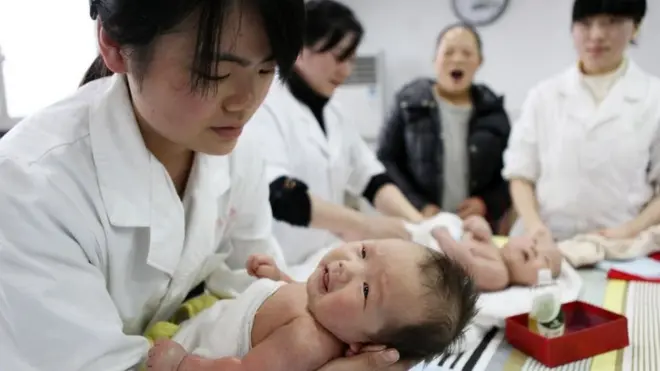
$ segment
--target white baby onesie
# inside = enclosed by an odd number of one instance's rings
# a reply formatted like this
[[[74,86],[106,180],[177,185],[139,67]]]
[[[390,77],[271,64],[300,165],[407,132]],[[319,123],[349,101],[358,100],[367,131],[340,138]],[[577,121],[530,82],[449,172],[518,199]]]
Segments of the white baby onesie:
[[[440,227],[444,227],[448,229],[450,235],[458,242],[463,236],[463,220],[455,214],[445,212],[441,212],[433,217],[418,224],[406,224],[406,228],[411,235],[413,241],[420,244],[436,250],[442,251],[436,240],[432,237],[431,232],[434,229]]]
[[[282,286],[285,282],[278,282],[267,279],[259,279],[252,284],[241,294],[234,299],[219,300],[210,308],[205,310],[191,319],[183,323],[173,340],[180,344],[189,352],[207,358],[218,358],[229,356],[243,358],[252,347],[251,340],[251,335],[255,314],[262,304]]]

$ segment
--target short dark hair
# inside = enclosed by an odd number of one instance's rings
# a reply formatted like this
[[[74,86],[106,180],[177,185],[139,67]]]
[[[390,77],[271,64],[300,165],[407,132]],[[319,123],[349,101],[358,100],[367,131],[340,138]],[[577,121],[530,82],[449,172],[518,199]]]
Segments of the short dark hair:
[[[270,43],[273,55],[282,78],[288,76],[302,48],[305,19],[304,0],[113,0],[90,0],[90,13],[93,20],[98,17],[105,32],[118,44],[130,50],[132,59],[135,64],[138,80],[143,77],[151,61],[154,42],[159,36],[171,31],[197,10],[199,14],[196,46],[190,80],[192,89],[206,91],[214,85],[206,76],[214,75],[223,24],[228,14],[236,9],[240,11],[249,10],[254,11],[261,17],[265,31]],[[112,75],[99,55],[86,73],[81,85],[96,79]]]
[[[436,46],[436,52],[437,54],[437,49],[447,33],[452,30],[457,28],[461,28],[466,30],[470,32],[474,37],[476,41],[477,46],[477,50],[480,58],[483,58],[483,46],[482,39],[478,31],[475,26],[469,24],[464,22],[459,22],[457,23],[451,24],[440,31],[436,39],[435,48]]]
[[[647,4],[646,0],[575,0],[573,5],[572,20],[573,23],[581,21],[586,18],[601,14],[631,18],[637,26],[640,24],[645,16],[647,8]]]
[[[306,20],[304,47],[311,48],[317,47],[316,52],[323,53],[331,50],[338,44],[348,35],[355,35],[352,43],[339,55],[339,60],[345,60],[353,55],[361,42],[364,33],[364,29],[360,22],[350,8],[334,0],[311,0],[306,5]],[[320,41],[324,43],[320,46],[316,46]]]
[[[428,300],[423,304],[428,308],[427,317],[419,323],[384,329],[373,337],[375,343],[385,345],[398,351],[402,361],[429,362],[441,355],[451,351],[454,346],[461,341],[467,327],[477,313],[476,305],[478,297],[478,291],[466,268],[456,261],[441,253],[424,247],[427,253],[420,265],[423,283],[428,290]]]

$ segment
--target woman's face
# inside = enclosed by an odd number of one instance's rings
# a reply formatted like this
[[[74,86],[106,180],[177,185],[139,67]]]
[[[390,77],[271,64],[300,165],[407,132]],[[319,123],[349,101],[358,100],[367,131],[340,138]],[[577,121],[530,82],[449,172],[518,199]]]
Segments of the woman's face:
[[[624,53],[630,43],[634,38],[637,28],[632,19],[626,17],[622,17],[606,15],[596,15],[598,16],[589,17],[574,23],[572,27],[572,34],[575,46],[579,56],[584,71],[590,74],[602,74],[616,69],[620,64],[623,58]]]
[[[352,55],[342,61],[341,58],[352,45],[356,36],[352,34],[348,34],[333,48],[329,51],[320,53],[316,52],[323,44],[325,40],[321,41],[312,48],[304,48],[296,63],[297,70],[302,74],[308,84],[319,94],[326,97],[330,97],[333,93],[352,73],[355,56]]]
[[[454,94],[465,92],[470,88],[475,74],[481,63],[481,57],[478,43],[475,35],[470,30],[463,27],[456,27],[446,32],[438,45],[435,62],[435,69],[440,87],[443,91]]]
[[[139,123],[146,139],[156,136],[163,142],[185,150],[191,150],[214,155],[224,155],[232,151],[244,126],[264,99],[273,79],[275,66],[268,39],[261,25],[261,20],[258,15],[246,10],[241,12],[236,11],[225,21],[219,49],[223,56],[212,76],[207,76],[211,81],[211,90],[205,93],[191,90],[190,79],[197,33],[196,21],[198,17],[192,16],[182,24],[179,31],[163,35],[155,43],[152,59],[141,82],[137,81],[131,72],[131,65],[129,59],[128,76],[132,97]]]

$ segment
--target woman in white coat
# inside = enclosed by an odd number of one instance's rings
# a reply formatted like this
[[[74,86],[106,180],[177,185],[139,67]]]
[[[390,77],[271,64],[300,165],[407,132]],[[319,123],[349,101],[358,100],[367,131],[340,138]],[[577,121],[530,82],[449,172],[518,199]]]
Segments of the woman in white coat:
[[[542,82],[532,89],[523,106],[521,117],[514,125],[506,153],[503,173],[510,182],[510,189],[515,207],[520,218],[512,233],[549,234],[559,241],[584,233],[599,233],[610,238],[629,238],[660,221],[660,200],[653,194],[660,177],[660,80],[641,70],[625,53],[629,44],[633,42],[646,11],[646,0],[576,0],[573,9],[572,36],[580,59],[578,63],[559,75]]]
[[[350,116],[331,100],[332,93],[351,73],[356,50],[363,36],[363,28],[351,10],[341,3],[331,0],[313,0],[306,3],[307,17],[304,48],[296,63],[292,76],[286,85],[273,84],[265,102],[255,114],[246,133],[258,138],[266,158],[268,179],[271,185],[271,204],[276,220],[275,232],[283,250],[288,265],[299,265],[316,252],[341,238],[346,239],[386,237],[408,237],[401,219],[417,222],[422,220],[422,216],[407,200],[386,174],[385,169],[362,139]],[[346,191],[357,197],[364,197],[386,216],[369,216],[344,206]]]
[[[153,322],[168,319],[193,287],[208,278],[215,268],[242,269],[249,253],[277,254],[278,247],[272,236],[271,215],[263,166],[254,144],[244,140],[236,147],[241,130],[268,92],[276,66],[286,75],[302,47],[303,0],[212,0],[134,1],[96,0],[91,2],[92,17],[99,17],[98,37],[100,54],[76,94],[22,121],[0,141],[0,297],[0,368],[4,370],[120,371],[136,369],[147,353],[150,344],[141,334]],[[330,363],[324,370],[376,370],[391,364],[397,353],[380,351]]]

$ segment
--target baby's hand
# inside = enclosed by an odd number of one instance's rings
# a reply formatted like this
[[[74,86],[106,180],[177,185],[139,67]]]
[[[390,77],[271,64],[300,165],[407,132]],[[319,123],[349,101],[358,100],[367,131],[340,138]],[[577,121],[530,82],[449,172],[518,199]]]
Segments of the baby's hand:
[[[475,239],[481,242],[489,242],[492,240],[493,234],[489,224],[483,217],[479,216],[468,216],[464,221],[463,227],[465,231],[472,233]]]
[[[275,262],[273,258],[267,255],[259,254],[254,254],[249,257],[246,266],[249,275],[254,277],[261,278],[266,278],[277,281],[281,279],[281,273]]]
[[[168,340],[156,342],[149,352],[147,361],[146,363],[148,370],[159,371],[177,371],[187,354],[184,348],[176,342]]]

